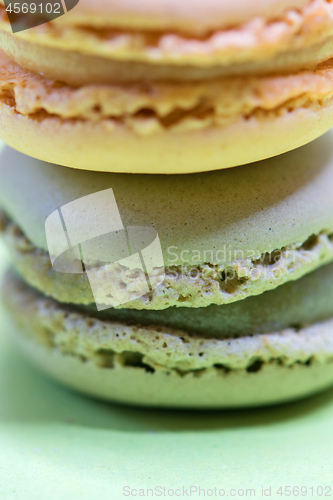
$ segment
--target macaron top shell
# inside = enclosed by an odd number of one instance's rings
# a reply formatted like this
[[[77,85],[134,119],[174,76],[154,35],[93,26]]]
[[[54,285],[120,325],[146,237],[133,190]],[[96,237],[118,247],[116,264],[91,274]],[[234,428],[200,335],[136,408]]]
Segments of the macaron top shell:
[[[175,265],[187,263],[199,265],[208,262],[221,261],[221,253],[217,256],[217,251],[226,251],[226,260],[259,256],[291,244],[303,243],[313,234],[317,235],[322,232],[331,233],[333,229],[333,130],[319,139],[297,150],[278,157],[235,169],[191,175],[169,176],[110,174],[73,170],[42,162],[25,156],[7,147],[3,148],[0,158],[0,205],[19,226],[31,242],[39,248],[47,250],[45,231],[45,220],[54,211],[68,203],[93,193],[112,188],[124,226],[151,226],[158,232],[165,258],[165,265]],[[83,213],[73,210],[72,217],[81,223]]]
[[[179,79],[188,78],[186,74],[196,67],[208,72],[208,76],[219,75],[215,67],[222,68],[231,74],[243,72],[265,72],[269,62],[269,71],[274,73],[274,64],[280,72],[286,66],[289,72],[293,66],[303,69],[314,66],[330,57],[329,49],[333,32],[333,4],[325,0],[276,0],[253,2],[246,0],[234,2],[212,0],[208,2],[198,1],[177,2],[173,0],[136,2],[132,0],[126,2],[82,1],[67,14],[35,28],[24,30],[8,38],[12,31],[4,8],[0,8],[0,45],[14,60],[35,71],[38,63],[29,61],[29,54],[33,50],[27,46],[22,53],[16,42],[21,39],[39,46],[61,49],[67,55],[74,52],[120,61],[147,63],[153,66],[172,66],[166,69],[167,77],[172,76],[172,68],[181,66],[184,70]],[[44,73],[49,77],[53,75]]]
[[[69,10],[71,3],[67,7],[68,11],[66,16],[62,16],[57,22],[64,24],[87,24],[98,28],[107,27],[122,27],[136,29],[161,30],[174,30],[201,35],[218,28],[224,28],[250,21],[255,17],[260,16],[267,20],[277,18],[286,10],[299,9],[308,4],[310,0],[255,0],[237,0],[232,2],[226,0],[168,0],[115,0],[111,2],[107,0],[80,0],[75,7]],[[0,4],[5,5],[4,0],[0,0]]]
[[[246,22],[258,16],[268,19],[276,18],[286,10],[299,9],[308,4],[309,0],[255,0],[237,0],[232,2],[228,0],[139,0],[115,0],[111,2],[107,0],[80,0],[79,4],[61,21],[66,23],[87,21],[91,24],[98,27],[108,26],[157,30],[174,30],[198,34],[204,34],[214,29],[228,27]]]

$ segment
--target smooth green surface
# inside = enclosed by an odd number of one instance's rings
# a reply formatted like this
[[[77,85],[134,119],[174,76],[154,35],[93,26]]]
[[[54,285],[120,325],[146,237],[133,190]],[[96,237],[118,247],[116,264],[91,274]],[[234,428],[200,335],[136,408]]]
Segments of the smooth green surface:
[[[16,350],[10,339],[10,330],[0,310],[0,499],[44,500],[81,499],[116,500],[129,497],[123,496],[122,489],[126,485],[132,488],[152,488],[159,486],[169,488],[196,487],[224,489],[231,499],[231,488],[256,488],[256,498],[262,498],[261,488],[272,486],[272,498],[283,498],[276,493],[280,486],[333,486],[333,391],[290,405],[263,409],[221,412],[175,412],[134,409],[100,403],[72,393],[46,378],[31,366]],[[1,273],[6,261],[4,252],[0,247],[0,261]],[[307,498],[319,498],[316,493],[312,496],[309,490]],[[194,493],[189,498],[205,498]]]

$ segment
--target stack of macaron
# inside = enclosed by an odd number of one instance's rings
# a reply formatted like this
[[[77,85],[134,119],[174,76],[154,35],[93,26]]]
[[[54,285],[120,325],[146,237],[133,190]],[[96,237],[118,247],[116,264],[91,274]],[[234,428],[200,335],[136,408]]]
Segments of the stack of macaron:
[[[7,144],[0,152],[0,231],[10,251],[13,267],[4,280],[2,296],[20,347],[45,371],[68,386],[94,396],[125,403],[170,407],[207,408],[252,406],[277,403],[303,397],[333,385],[333,134],[333,23],[333,2],[326,0],[205,0],[82,1],[65,15],[46,24],[13,34],[4,5],[0,0],[0,135]],[[59,229],[53,248],[57,258],[66,247],[70,259],[59,263],[50,249],[50,227]],[[115,256],[115,243],[126,235],[130,254]],[[144,254],[147,233],[155,235],[150,257]],[[110,218],[110,202],[116,203],[119,217]],[[163,269],[152,264],[161,250]],[[138,265],[129,264],[132,253],[141,256]],[[89,228],[91,238],[82,239],[81,228]],[[131,229],[136,228],[136,240],[131,239]],[[115,228],[107,235],[106,226]],[[117,294],[128,299],[115,300]]]

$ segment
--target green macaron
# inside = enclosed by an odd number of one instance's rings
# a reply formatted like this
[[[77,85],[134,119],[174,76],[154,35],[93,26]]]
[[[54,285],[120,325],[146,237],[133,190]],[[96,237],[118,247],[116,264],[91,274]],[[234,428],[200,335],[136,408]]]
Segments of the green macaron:
[[[333,384],[333,197],[333,135],[333,130],[313,143],[279,157],[232,170],[180,176],[129,175],[76,171],[38,161],[3,146],[0,155],[0,176],[1,232],[10,252],[15,271],[8,274],[3,286],[3,300],[15,326],[16,338],[23,349],[43,370],[70,387],[101,398],[134,404],[171,407],[212,408],[273,404],[310,395]],[[99,225],[94,211],[80,209],[76,201],[111,189],[124,227],[150,227],[158,236],[164,260],[164,279],[140,297],[137,292],[140,287],[139,279],[122,264],[114,267],[113,284],[102,278],[109,275],[109,240],[104,236],[98,240],[98,259],[92,252],[80,271],[63,273],[52,267],[45,223],[71,205],[71,222],[78,227]],[[131,300],[111,307],[116,286],[124,288]],[[96,306],[92,283],[100,283],[101,308]]]

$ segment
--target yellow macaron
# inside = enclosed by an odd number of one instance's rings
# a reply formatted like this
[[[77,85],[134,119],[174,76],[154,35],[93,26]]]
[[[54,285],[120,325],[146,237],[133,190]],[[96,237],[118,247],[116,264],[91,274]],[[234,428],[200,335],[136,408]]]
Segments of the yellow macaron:
[[[0,45],[10,59],[1,54],[0,71],[0,134],[5,141],[22,152],[46,161],[81,169],[114,172],[143,173],[190,173],[227,168],[267,158],[301,146],[324,133],[333,125],[332,98],[333,4],[324,0],[288,0],[219,2],[215,1],[180,4],[172,0],[136,2],[130,0],[115,2],[81,0],[78,5],[65,15],[41,26],[17,33],[12,33],[4,6],[0,7]]]

